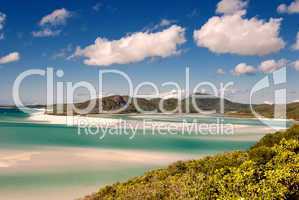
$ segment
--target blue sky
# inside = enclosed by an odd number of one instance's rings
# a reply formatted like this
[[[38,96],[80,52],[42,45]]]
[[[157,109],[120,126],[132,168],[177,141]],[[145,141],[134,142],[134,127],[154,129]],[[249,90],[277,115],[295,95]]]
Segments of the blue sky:
[[[248,101],[248,91],[256,82],[268,74],[260,70],[262,62],[272,60],[267,66],[279,68],[279,61],[288,65],[287,72],[288,101],[299,100],[298,78],[299,72],[295,68],[295,61],[299,60],[298,56],[299,51],[295,49],[297,31],[299,33],[299,12],[293,4],[299,1],[289,0],[279,0],[267,1],[249,0],[246,4],[235,10],[227,3],[234,2],[245,2],[240,0],[233,0],[224,2],[226,7],[233,11],[229,11],[219,8],[220,0],[152,1],[124,1],[102,0],[52,1],[48,0],[40,1],[33,1],[2,0],[0,4],[0,13],[5,16],[0,33],[3,37],[0,42],[0,103],[12,103],[11,91],[14,80],[23,71],[33,68],[45,69],[47,67],[64,70],[65,76],[59,81],[88,81],[97,85],[97,76],[98,70],[107,69],[118,69],[128,74],[136,84],[146,80],[159,84],[166,81],[176,81],[184,85],[184,72],[186,67],[190,67],[191,85],[203,81],[210,81],[216,84],[231,81],[235,82],[234,92],[230,96],[232,100],[243,102]],[[100,53],[95,57],[90,57],[90,52],[87,48],[95,43],[96,38],[106,38],[107,42],[130,38],[137,39],[131,35],[143,33],[142,37],[149,38],[150,33],[156,33],[154,37],[174,26],[184,30],[184,41],[179,42],[180,36],[168,42],[162,41],[161,46],[165,44],[166,48],[153,50],[157,45],[149,45],[144,52],[138,52],[138,45],[132,49],[137,49],[137,58],[126,57],[116,60],[112,58],[105,65]],[[211,42],[208,37],[222,37],[218,33],[213,36],[214,31],[210,32],[211,26],[207,21],[215,16],[222,21],[218,28],[226,23],[225,16],[229,20],[233,15],[240,16],[239,22],[255,18],[262,28],[272,18],[281,18],[276,36],[268,37],[267,32],[246,44],[241,44],[236,37],[230,38],[237,47]],[[22,97],[26,103],[40,103],[45,101],[45,81],[41,78],[37,77],[26,81],[22,90]],[[118,77],[110,76],[107,80],[106,92],[125,94],[126,89],[122,80]],[[269,52],[261,47],[254,51],[249,48],[253,45],[259,45],[268,39],[278,41],[266,42],[265,46],[274,51]],[[51,20],[53,12],[64,9],[62,18]],[[38,37],[35,33],[47,30],[53,35]],[[18,58],[7,59],[1,60],[13,52],[18,53]],[[261,34],[252,31],[253,27],[239,30],[249,34]],[[197,29],[201,34],[208,33],[205,37],[194,38],[194,33]],[[240,63],[244,63],[239,74],[232,73]],[[85,60],[94,60],[99,64],[95,65],[86,64]],[[102,50],[103,46],[99,47],[91,53],[97,53]],[[218,74],[217,69],[222,69],[226,74]],[[259,101],[272,101],[260,96]],[[81,52],[76,54],[76,47],[81,47]],[[175,45],[174,49],[166,46],[171,44]],[[284,44],[280,46],[278,39],[282,40]],[[231,34],[240,35],[237,30]],[[273,31],[275,27],[270,27],[269,32]],[[247,39],[255,37],[243,36]],[[72,54],[74,58],[68,59]],[[244,49],[245,53],[238,50]],[[247,13],[237,14],[243,11]],[[112,52],[113,56],[118,52]],[[165,87],[160,89],[166,91]],[[201,45],[197,45],[198,40]]]

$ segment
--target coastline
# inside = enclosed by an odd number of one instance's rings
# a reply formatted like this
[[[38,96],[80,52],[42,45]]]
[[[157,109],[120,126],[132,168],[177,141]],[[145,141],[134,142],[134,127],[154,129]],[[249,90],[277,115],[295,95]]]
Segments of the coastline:
[[[27,187],[44,189],[50,187],[55,188],[54,194],[64,199],[68,199],[70,192],[66,192],[68,188],[78,188],[74,197],[79,197],[92,192],[106,184],[112,183],[125,180],[129,177],[134,177],[142,174],[146,171],[168,165],[179,160],[189,160],[197,159],[214,153],[208,151],[197,154],[178,151],[177,152],[165,151],[155,151],[155,149],[130,149],[98,148],[65,147],[59,146],[36,146],[32,145],[33,149],[12,149],[2,148],[0,158],[0,168],[2,172],[3,181],[16,177],[20,177],[25,180],[33,180],[31,184],[20,187],[18,191],[28,191]],[[120,119],[107,115],[85,116],[72,116],[69,122],[65,116],[46,115],[43,109],[38,109],[27,117],[21,119],[25,123],[59,125],[76,127],[78,121],[83,121],[88,125],[99,124],[104,126],[108,124],[112,127],[118,125]],[[204,140],[208,141],[217,140],[225,141],[226,145],[233,141],[256,141],[264,135],[269,132],[269,128],[262,126],[258,126],[235,124],[237,131],[236,135],[226,136],[200,136],[196,137],[185,136],[178,139],[183,140],[187,137],[190,140]],[[122,120],[131,125],[142,126],[142,118],[146,117],[155,118],[153,122],[162,128],[165,126],[172,126],[181,127],[180,122],[167,121],[167,118],[176,118],[176,115],[146,115],[132,114],[130,118],[125,118],[126,114],[121,116]],[[8,189],[3,188],[3,193],[7,199],[19,199]],[[206,118],[209,116],[197,115],[181,115],[181,119],[185,117],[196,118]],[[39,180],[39,176],[45,178],[44,184],[38,186]],[[37,133],[42,137],[46,132],[41,131]],[[67,181],[76,179],[76,183]],[[28,199],[35,199],[28,194]],[[40,197],[42,194],[33,193]],[[60,188],[62,194],[58,194]],[[166,121],[161,120],[166,117]],[[174,142],[169,145],[175,145]],[[11,185],[12,188],[17,186]],[[78,175],[81,178],[77,179]]]
[[[206,155],[190,154],[152,151],[145,150],[97,148],[66,147],[60,147],[56,146],[52,147],[49,146],[40,148],[13,150],[15,149],[0,149],[0,167],[1,171],[0,174],[5,173],[9,173],[32,171],[39,171],[63,169],[70,167],[73,169],[79,169],[88,166],[93,168],[95,163],[97,163],[97,169],[104,169],[113,167],[118,167],[121,162],[121,166],[147,165],[160,166],[174,162],[178,160],[188,160],[198,158]]]
[[[165,115],[132,115],[130,120],[111,118],[111,115],[107,115],[85,116],[72,116],[50,115],[46,114],[42,111],[38,111],[40,112],[32,113],[27,119],[27,121],[32,123],[57,125],[61,125],[73,127],[99,127],[110,128],[114,129],[119,127],[123,128],[123,125],[130,128],[132,127],[137,130],[144,129],[150,130],[152,128],[159,128],[162,130],[167,130],[170,126],[178,131],[187,129],[195,125],[191,123],[184,124],[181,122],[170,122],[161,120],[153,121],[148,121],[149,124],[152,124],[152,127],[144,125],[144,122],[140,120],[148,117],[158,119]],[[192,136],[196,139],[209,140],[238,141],[256,141],[258,140],[267,133],[272,133],[276,131],[272,128],[267,126],[253,125],[237,124],[233,124],[234,134],[230,135],[216,134],[206,135],[205,134]],[[199,118],[206,117],[208,116],[196,115],[180,115],[186,117],[197,117]],[[223,126],[224,129],[230,126],[225,124]],[[229,117],[229,119],[239,119],[237,118],[233,118]],[[284,128],[279,129],[284,131]]]

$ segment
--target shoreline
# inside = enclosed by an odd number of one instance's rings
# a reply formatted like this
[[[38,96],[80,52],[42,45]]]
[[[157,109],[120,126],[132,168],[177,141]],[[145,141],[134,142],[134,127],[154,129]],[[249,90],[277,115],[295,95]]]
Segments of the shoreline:
[[[107,125],[112,127],[116,125],[119,125],[120,121],[126,122],[132,125],[142,125],[140,120],[133,120],[131,119],[127,120],[108,117],[111,115],[103,115],[102,117],[94,116],[93,117],[89,116],[78,116],[80,115],[73,116],[51,115],[43,113],[45,112],[40,111],[32,114],[27,118],[27,121],[32,122],[36,122],[49,124],[60,125],[64,125],[78,127],[76,126],[83,125],[79,123],[88,123],[85,125],[91,125],[89,126],[96,125],[94,126],[100,125],[107,126]],[[176,121],[178,122],[168,121],[170,122],[164,120],[160,121],[148,121],[150,122],[159,125],[161,125],[161,127],[176,125],[183,123],[185,122],[181,121]],[[161,118],[161,115],[133,115],[132,119],[133,118],[140,119],[145,119],[150,116],[151,116],[155,119],[157,119]],[[235,128],[245,128],[254,126],[258,126],[256,125],[250,125],[234,124]],[[205,117],[209,117],[207,116],[202,116],[204,115],[199,116],[197,115],[198,118]],[[188,115],[182,115],[180,116],[186,117],[191,117]],[[191,122],[187,124],[195,124]],[[179,125],[177,128],[181,128]],[[192,117],[196,116],[191,116]],[[148,118],[151,119],[153,118]],[[237,119],[239,118],[234,118]]]
[[[49,115],[42,112],[37,112],[30,115],[27,119],[27,121],[32,123],[58,125],[62,125],[71,127],[86,128],[101,128],[105,129],[108,128],[115,129],[123,129],[130,128],[134,131],[139,130],[149,130],[153,129],[158,130],[169,131],[169,127],[176,131],[176,135],[186,137],[191,136],[195,139],[212,140],[235,141],[256,141],[258,140],[267,133],[272,133],[278,131],[270,127],[266,126],[257,125],[233,124],[232,126],[225,124],[220,124],[219,127],[224,129],[228,128],[232,128],[234,134],[228,135],[221,133],[208,132],[207,134],[203,132],[199,132],[199,134],[190,135],[186,134],[179,134],[183,131],[187,130],[195,125],[201,126],[203,124],[199,123],[187,123],[185,124],[181,122],[154,121],[147,122],[152,126],[146,126],[142,120],[128,120],[120,119],[105,117],[76,116],[63,116]],[[135,117],[137,118],[141,117],[145,115],[139,115]],[[284,130],[284,128],[279,128],[278,130]],[[161,117],[160,115],[156,115],[157,118]],[[202,115],[197,117],[203,117]]]
[[[98,163],[98,169],[104,169],[109,166],[113,166],[118,167],[119,162],[126,166],[143,165],[163,165],[180,160],[188,160],[197,158],[200,156],[205,156],[205,154],[202,155],[170,152],[162,152],[150,150],[146,150],[103,148],[94,148],[90,147],[86,148],[78,147],[72,147],[46,146],[46,147],[30,149],[21,149],[17,150],[6,148],[0,150],[0,165],[1,173],[16,172],[24,172],[33,170],[36,171],[43,171],[51,168],[55,171],[59,168],[64,169],[68,166],[74,169],[84,167]]]

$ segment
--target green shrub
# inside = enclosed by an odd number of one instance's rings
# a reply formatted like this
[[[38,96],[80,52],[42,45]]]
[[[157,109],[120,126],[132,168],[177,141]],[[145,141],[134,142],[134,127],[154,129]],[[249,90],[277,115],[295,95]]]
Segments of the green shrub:
[[[297,200],[299,196],[299,157],[298,153],[299,145],[299,127],[295,126],[284,132],[280,132],[266,136],[260,140],[257,144],[248,151],[240,152],[234,152],[208,157],[198,160],[174,163],[167,168],[151,171],[142,176],[134,178],[125,183],[117,183],[112,186],[105,187],[98,192],[85,198],[85,200],[165,200],[183,200],[190,199],[194,200],[217,199],[229,200],[252,199],[270,199],[268,200],[282,199]]]

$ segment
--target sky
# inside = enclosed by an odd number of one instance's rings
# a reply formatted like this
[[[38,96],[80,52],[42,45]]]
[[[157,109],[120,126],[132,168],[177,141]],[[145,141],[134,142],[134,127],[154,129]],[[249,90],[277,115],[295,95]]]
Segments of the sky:
[[[64,75],[56,81],[69,82],[88,81],[97,87],[99,71],[110,69],[119,70],[129,75],[135,85],[145,81],[156,83],[160,91],[164,93],[174,89],[170,87],[163,87],[162,84],[167,81],[175,81],[184,87],[186,66],[190,71],[190,79],[191,91],[198,82],[210,82],[218,86],[232,81],[235,85],[226,93],[229,99],[240,102],[248,102],[250,89],[265,76],[271,76],[272,72],[286,66],[287,70],[287,83],[283,87],[287,88],[288,102],[299,100],[299,56],[299,0],[274,0],[270,1],[248,0],[184,0],[147,1],[133,0],[129,1],[103,0],[83,0],[35,1],[1,0],[0,5],[0,104],[13,104],[12,93],[13,83],[20,73],[30,69],[45,69],[50,66],[56,70],[63,70]],[[29,104],[45,103],[46,80],[42,77],[34,76],[26,79],[21,88],[21,96],[24,102]],[[128,89],[124,79],[116,75],[106,75],[104,89],[104,94],[126,94]],[[274,86],[256,95],[255,101],[259,103],[268,102],[273,102]],[[85,98],[89,94],[82,90],[77,95],[76,99]],[[145,88],[143,93],[151,93],[151,88]],[[208,88],[202,88],[201,91],[208,91]]]

